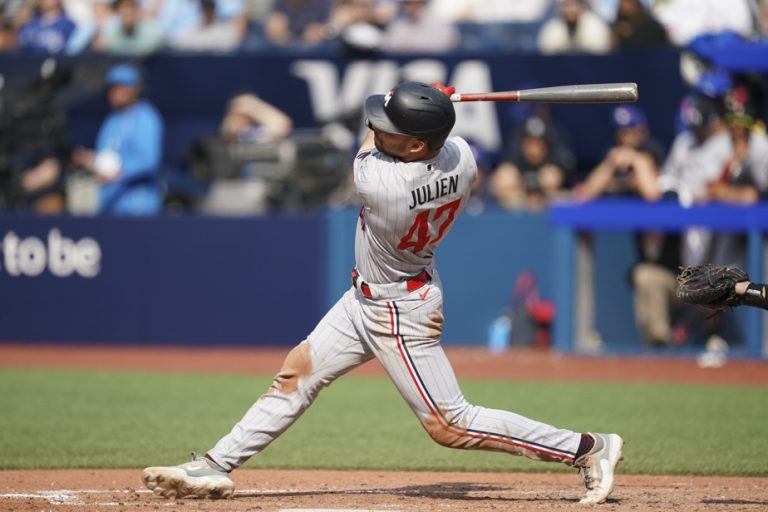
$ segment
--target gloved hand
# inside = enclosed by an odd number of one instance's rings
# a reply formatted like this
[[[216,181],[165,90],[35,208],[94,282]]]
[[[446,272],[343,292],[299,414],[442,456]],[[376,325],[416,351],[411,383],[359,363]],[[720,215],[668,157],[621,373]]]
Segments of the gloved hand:
[[[450,97],[451,95],[455,93],[455,87],[453,86],[447,86],[441,83],[440,83],[434,82],[436,83],[430,83],[429,85],[439,90],[445,94],[445,95]]]
[[[718,311],[742,305],[742,297],[735,294],[735,283],[749,281],[748,275],[741,268],[717,266],[712,264],[703,264],[705,265],[681,267],[677,280],[676,297],[684,303],[700,305]]]

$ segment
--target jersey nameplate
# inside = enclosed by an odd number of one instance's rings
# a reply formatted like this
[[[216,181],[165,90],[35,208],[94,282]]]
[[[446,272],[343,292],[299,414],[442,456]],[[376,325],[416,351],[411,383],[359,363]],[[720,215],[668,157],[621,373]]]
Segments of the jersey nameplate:
[[[449,194],[457,192],[458,186],[458,175],[452,175],[440,179],[433,183],[429,183],[411,191],[412,204],[409,207],[410,210],[414,209],[417,205],[421,205]]]

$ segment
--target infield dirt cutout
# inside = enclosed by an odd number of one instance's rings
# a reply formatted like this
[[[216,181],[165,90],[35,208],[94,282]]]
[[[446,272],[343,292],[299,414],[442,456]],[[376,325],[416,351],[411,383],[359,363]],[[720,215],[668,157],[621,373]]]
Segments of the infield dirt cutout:
[[[232,473],[238,489],[233,499],[217,501],[191,498],[173,501],[158,497],[140,486],[140,470],[89,470],[3,471],[0,486],[0,510],[24,512],[30,511],[165,510],[255,511],[388,511],[538,511],[591,509],[577,504],[583,488],[577,473],[457,473],[415,472],[255,470],[245,469]],[[768,478],[746,478],[619,475],[615,491],[607,503],[599,506],[601,510],[656,511],[758,511],[768,509]]]
[[[0,511],[195,510],[226,511],[387,511],[536,511],[592,509],[577,504],[583,489],[578,473],[504,473],[261,470],[241,469],[232,474],[238,489],[233,500],[213,501],[190,498],[173,501],[159,498],[141,486],[141,469],[128,470],[37,470],[0,472]],[[762,361],[730,361],[721,368],[699,369],[692,359],[570,357],[548,352],[514,351],[496,357],[481,349],[446,349],[459,378],[537,379],[664,382],[702,382],[725,385],[768,386],[768,364]],[[25,345],[0,345],[0,367],[31,368],[83,368],[230,373],[275,373],[289,349],[260,350],[246,349],[142,348],[115,348]],[[599,510],[657,511],[768,511],[768,478],[623,475],[619,466],[616,489],[607,503],[599,506]],[[378,364],[368,364],[352,372],[358,375],[384,375]]]

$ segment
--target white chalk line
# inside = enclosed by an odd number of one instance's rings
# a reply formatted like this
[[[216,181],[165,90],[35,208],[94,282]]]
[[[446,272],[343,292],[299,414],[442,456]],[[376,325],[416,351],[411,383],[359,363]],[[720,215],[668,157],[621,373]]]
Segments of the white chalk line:
[[[311,509],[304,508],[300,509],[279,509],[278,512],[401,512],[398,510],[384,510],[362,509]]]
[[[46,491],[1,493],[0,499],[42,499],[53,505],[114,506],[123,505],[126,503],[112,502],[87,503],[82,500],[81,495],[116,494],[152,494],[152,491],[145,489],[64,489]],[[410,495],[417,496],[421,494],[417,488],[405,489],[315,489],[243,489],[235,491],[235,496],[271,495],[310,494],[339,495]],[[382,511],[355,509],[281,509],[281,512],[327,512],[331,510],[335,512],[399,512],[397,511]],[[430,495],[439,495],[450,496],[455,495],[456,491],[448,490],[443,491],[432,489]],[[507,490],[484,489],[482,493],[503,493]],[[516,493],[523,494],[535,492],[529,490]]]

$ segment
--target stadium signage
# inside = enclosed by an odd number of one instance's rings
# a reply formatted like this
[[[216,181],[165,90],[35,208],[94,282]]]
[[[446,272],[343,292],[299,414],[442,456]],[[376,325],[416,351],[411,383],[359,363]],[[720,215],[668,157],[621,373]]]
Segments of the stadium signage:
[[[7,275],[13,277],[37,277],[44,273],[46,269],[55,277],[64,278],[76,274],[84,278],[94,278],[101,272],[101,260],[102,254],[101,247],[95,239],[86,236],[77,241],[62,235],[58,229],[54,228],[49,231],[46,240],[33,236],[21,237],[11,230],[3,236],[0,246],[2,250],[2,271]]]
[[[459,91],[494,91],[490,65],[484,61],[472,59],[458,61],[449,73],[447,63],[438,59],[423,58],[402,62],[391,60],[372,61],[368,60],[353,60],[340,71],[334,61],[319,59],[299,59],[291,64],[291,74],[307,82],[314,119],[326,122],[338,119],[347,113],[360,108],[368,94],[381,94],[390,86],[405,78],[425,82],[440,82],[453,85]],[[457,107],[457,122],[452,133],[473,141],[488,150],[494,151],[500,149],[502,138],[496,108],[492,102],[470,102]]]

